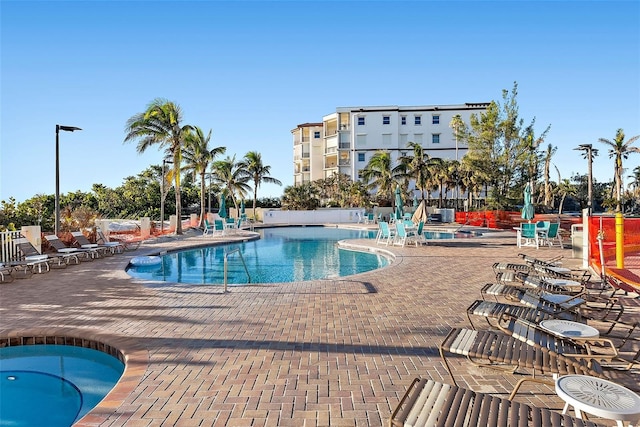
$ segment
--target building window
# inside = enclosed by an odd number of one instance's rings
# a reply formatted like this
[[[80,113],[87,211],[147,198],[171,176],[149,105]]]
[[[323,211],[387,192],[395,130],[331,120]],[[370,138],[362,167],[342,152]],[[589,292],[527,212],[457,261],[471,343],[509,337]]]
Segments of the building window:
[[[439,124],[440,122],[440,115],[433,115],[432,118],[432,124]]]
[[[406,125],[407,121],[406,120],[406,116],[401,116],[401,123],[402,125]]]
[[[418,115],[414,117],[414,124],[417,125],[421,125],[421,116],[418,116]]]
[[[383,116],[383,125],[389,125],[390,123],[390,116]]]
[[[439,144],[440,142],[440,134],[432,134],[432,143],[435,144]]]
[[[365,159],[365,153],[360,153],[359,151],[358,156],[358,162],[363,162],[367,161]]]
[[[402,157],[406,157],[407,156],[407,152],[403,151],[400,153],[401,158]]]
[[[357,119],[357,124],[361,126],[364,125],[365,125],[365,117],[361,116],[360,115]]]
[[[421,145],[423,142],[423,134],[414,134],[414,139],[413,137],[415,143]]]
[[[314,133],[314,137],[315,139],[319,139],[320,137],[320,133],[319,131],[315,131]]]
[[[392,139],[392,135],[390,134],[382,134],[382,144],[386,146],[391,145]]]
[[[364,135],[356,135],[356,146],[366,146],[366,134]]]
[[[406,134],[400,134],[399,136],[399,140],[400,146],[406,146],[408,143],[408,135]]]

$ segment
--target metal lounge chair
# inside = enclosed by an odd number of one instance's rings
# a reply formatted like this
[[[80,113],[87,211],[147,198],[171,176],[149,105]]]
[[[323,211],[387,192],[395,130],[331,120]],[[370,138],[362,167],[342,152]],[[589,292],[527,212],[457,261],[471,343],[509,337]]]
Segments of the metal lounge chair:
[[[6,283],[10,282],[14,280],[14,276],[12,275],[13,269],[14,268],[10,266],[6,266],[4,263],[0,263],[0,283]]]
[[[516,395],[522,383],[526,381],[534,381],[551,385],[550,380],[538,379],[538,375],[551,375],[582,374],[603,378],[602,368],[597,361],[588,361],[570,358],[549,349],[548,346],[531,344],[517,336],[494,331],[481,331],[463,328],[453,328],[445,338],[439,347],[441,358],[454,384],[457,385],[446,355],[462,355],[475,365],[485,367],[507,371],[514,373],[519,370],[529,371],[530,375],[518,382],[511,394],[511,398]]]
[[[580,312],[565,309],[543,299],[539,299],[534,305],[515,304],[481,300],[476,300],[467,309],[467,317],[472,328],[476,329],[471,316],[484,318],[490,326],[498,326],[498,322],[505,317],[517,318],[537,324],[545,320],[552,319],[565,320],[577,322],[596,321],[599,326],[601,335],[621,340],[616,347],[620,348],[631,338],[635,330],[640,329],[640,321],[633,324],[622,322],[617,318],[613,320],[607,318],[608,312],[603,313],[595,311],[584,311]]]
[[[590,335],[585,337],[563,335],[544,328],[539,324],[510,316],[505,316],[498,322],[498,326],[503,333],[510,335],[533,346],[545,348],[551,351],[576,360],[583,360],[590,368],[594,362],[605,368],[615,368],[623,370],[629,370],[636,364],[640,365],[639,359],[640,353],[639,351],[632,360],[627,360],[620,355],[617,347],[610,338]]]
[[[66,246],[57,236],[53,235],[46,235],[45,238],[53,249],[55,249],[59,255],[67,258],[67,263],[70,263],[71,261],[75,261],[75,264],[79,264],[83,260],[88,261],[92,261],[93,259],[90,252],[88,251],[77,248],[71,248]]]
[[[42,273],[50,271],[51,268],[67,268],[67,263],[64,257],[56,256],[50,256],[46,254],[41,254],[26,238],[22,237],[15,240],[14,242],[16,246],[21,253],[23,257],[19,262],[14,268],[23,268],[26,276],[28,269],[33,273]]]
[[[99,245],[107,248],[111,248],[114,253],[118,254],[122,254],[126,250],[126,246],[122,243],[117,241],[113,241],[108,238],[100,229],[96,229],[97,237],[97,242]]]
[[[480,393],[467,389],[422,378],[415,378],[410,385],[391,415],[389,422],[389,427],[438,426],[450,426],[475,425],[488,427],[507,426],[524,426],[533,425],[541,427],[596,427],[600,425],[594,422],[577,418],[545,408],[540,408],[484,393]]]
[[[77,231],[71,233],[77,243],[81,249],[89,250],[93,252],[95,257],[102,257],[115,254],[112,248],[105,247],[100,245],[96,243],[91,243],[81,231]]]

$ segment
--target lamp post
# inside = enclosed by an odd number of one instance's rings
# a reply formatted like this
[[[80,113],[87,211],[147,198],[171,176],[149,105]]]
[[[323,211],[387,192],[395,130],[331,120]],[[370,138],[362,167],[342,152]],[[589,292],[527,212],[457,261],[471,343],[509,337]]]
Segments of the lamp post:
[[[165,170],[166,164],[173,164],[173,161],[165,158],[164,157],[162,165],[161,188],[161,204],[160,211],[161,235],[164,231],[164,203],[166,195],[165,192]]]
[[[72,132],[78,130],[82,130],[81,128],[72,126],[65,126],[56,124],[56,135],[55,158],[56,162],[55,177],[55,218],[54,231],[56,236],[58,235],[60,226],[60,210],[59,177],[59,134],[60,130],[65,131]]]
[[[592,216],[593,202],[593,190],[592,167],[593,157],[597,156],[598,150],[593,148],[591,144],[581,144],[574,150],[579,150],[584,152],[584,156],[588,161],[588,199],[587,204],[588,216]]]

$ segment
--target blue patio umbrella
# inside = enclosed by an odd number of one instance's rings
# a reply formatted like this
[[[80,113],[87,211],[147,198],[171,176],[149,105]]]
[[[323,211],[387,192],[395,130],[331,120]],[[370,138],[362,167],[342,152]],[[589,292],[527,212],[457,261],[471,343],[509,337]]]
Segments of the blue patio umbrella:
[[[395,213],[396,215],[396,219],[401,219],[403,216],[403,202],[400,188],[401,187],[397,186],[395,192],[395,199],[396,209]]]
[[[226,199],[224,193],[222,193],[220,197],[220,205],[218,214],[221,218],[225,218],[227,217],[226,204]]]
[[[530,222],[534,217],[535,213],[533,203],[532,205],[531,186],[528,182],[524,190],[524,204],[521,213],[521,217],[526,220]]]

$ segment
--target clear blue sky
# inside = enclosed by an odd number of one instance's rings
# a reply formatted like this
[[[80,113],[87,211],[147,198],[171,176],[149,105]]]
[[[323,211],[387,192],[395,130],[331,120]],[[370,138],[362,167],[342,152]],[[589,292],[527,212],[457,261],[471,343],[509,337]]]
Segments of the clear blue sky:
[[[126,119],[143,110],[153,98],[167,98],[181,105],[186,123],[213,130],[212,146],[225,146],[240,159],[249,150],[261,152],[272,173],[286,185],[292,184],[292,129],[301,123],[319,121],[340,106],[452,104],[500,100],[502,91],[518,83],[520,115],[527,123],[535,117],[537,134],[552,125],[545,143],[559,147],[553,161],[565,178],[587,171],[587,163],[573,147],[588,142],[601,150],[594,162],[594,176],[599,182],[612,180],[613,164],[599,138],[614,139],[617,128],[623,128],[628,137],[640,134],[640,1],[521,1],[323,2],[301,1],[276,2],[168,1],[1,1],[1,153],[0,200],[13,196],[20,202],[39,193],[55,193],[55,124],[82,127],[82,132],[60,133],[61,192],[90,190],[93,182],[113,187],[161,160],[163,154],[154,147],[138,156],[134,143],[123,144]],[[281,196],[283,187],[264,185],[258,196]],[[640,154],[632,154],[624,164],[628,176],[640,162]]]

